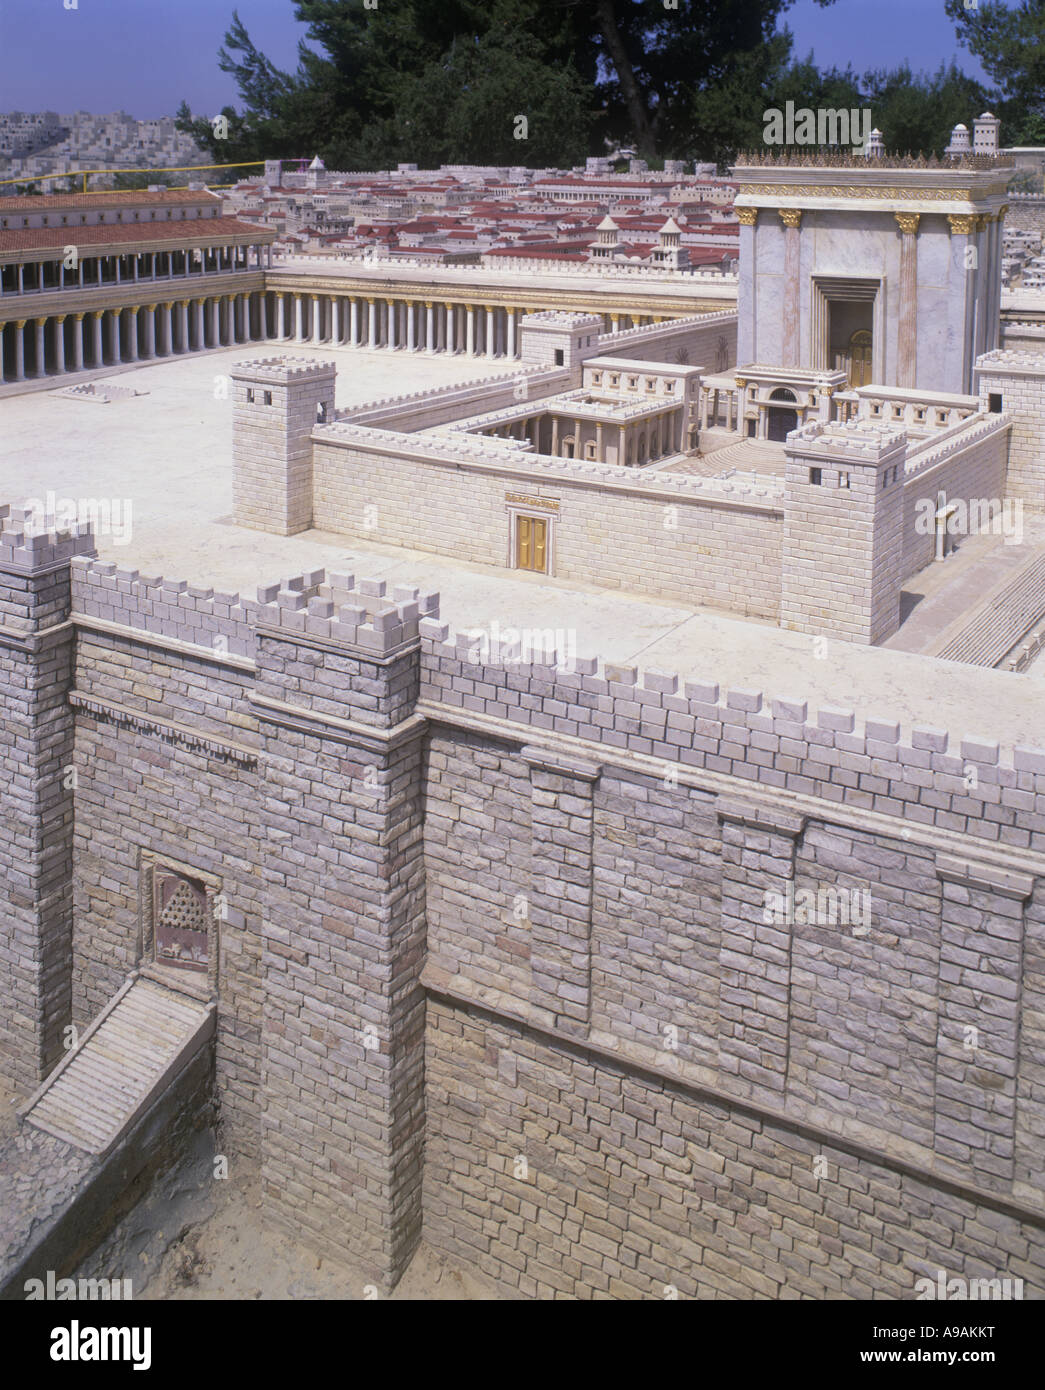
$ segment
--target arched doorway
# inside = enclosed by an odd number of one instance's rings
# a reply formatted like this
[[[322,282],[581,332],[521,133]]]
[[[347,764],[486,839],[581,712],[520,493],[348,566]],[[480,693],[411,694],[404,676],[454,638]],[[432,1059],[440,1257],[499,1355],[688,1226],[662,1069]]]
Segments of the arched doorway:
[[[783,442],[788,433],[798,427],[797,410],[771,405],[767,412],[767,436],[769,440]],[[788,388],[778,388],[772,392],[769,398],[771,402],[786,402],[797,403],[797,398]]]
[[[861,329],[854,332],[850,337],[846,357],[846,363],[848,370],[848,384],[852,388],[868,385],[871,380],[871,371],[872,333],[868,330]]]

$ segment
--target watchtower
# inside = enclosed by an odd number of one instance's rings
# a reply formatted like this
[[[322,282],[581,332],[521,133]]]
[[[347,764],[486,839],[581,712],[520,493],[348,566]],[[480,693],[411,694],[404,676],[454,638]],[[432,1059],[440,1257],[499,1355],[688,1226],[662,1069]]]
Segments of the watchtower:
[[[286,536],[309,528],[312,523],[312,431],[316,424],[334,420],[335,364],[287,357],[274,357],[238,363],[233,367],[233,511],[236,524]]]

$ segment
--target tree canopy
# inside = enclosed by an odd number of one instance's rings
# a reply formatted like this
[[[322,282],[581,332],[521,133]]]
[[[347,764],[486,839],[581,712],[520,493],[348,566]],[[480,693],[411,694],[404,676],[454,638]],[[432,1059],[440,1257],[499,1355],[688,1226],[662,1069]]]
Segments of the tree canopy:
[[[730,160],[737,150],[761,144],[766,110],[792,100],[797,107],[869,108],[890,149],[942,151],[957,120],[968,122],[992,99],[1001,104],[1005,138],[1034,141],[1045,127],[1045,0],[1024,0],[1011,11],[998,0],[981,0],[978,10],[965,10],[963,0],[945,0],[961,41],[978,56],[999,90],[992,93],[952,64],[933,73],[913,73],[908,65],[864,74],[817,67],[813,54],[796,61],[785,19],[793,0],[380,0],[372,10],[359,0],[288,0],[305,29],[295,72],[280,71],[255,45],[236,10],[218,55],[219,66],[236,80],[241,110],[226,106],[227,135],[217,136],[209,118],[194,117],[183,102],[177,122],[220,162],[321,156],[330,168],[378,169],[409,160],[428,166],[462,163],[570,166],[601,150],[630,147],[656,165],[663,158]]]

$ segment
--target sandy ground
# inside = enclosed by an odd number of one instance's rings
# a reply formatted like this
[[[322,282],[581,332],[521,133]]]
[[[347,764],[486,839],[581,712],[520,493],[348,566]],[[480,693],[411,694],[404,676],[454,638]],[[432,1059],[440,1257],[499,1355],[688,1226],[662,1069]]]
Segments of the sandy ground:
[[[286,1233],[263,1223],[254,1170],[246,1170],[239,1179],[214,1184],[220,1191],[212,1215],[176,1234],[146,1285],[135,1297],[139,1300],[364,1300],[377,1292],[358,1268],[320,1257]],[[402,1280],[390,1297],[394,1300],[494,1300],[499,1293],[472,1272],[457,1266],[422,1242]]]

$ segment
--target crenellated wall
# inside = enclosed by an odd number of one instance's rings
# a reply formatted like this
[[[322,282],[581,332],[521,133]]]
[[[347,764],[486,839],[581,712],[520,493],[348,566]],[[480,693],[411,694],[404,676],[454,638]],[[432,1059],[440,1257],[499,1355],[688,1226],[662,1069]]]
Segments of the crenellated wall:
[[[228,1146],[260,1158],[265,1209],[324,1253],[349,1253],[385,1288],[397,1280],[421,1235],[523,1296],[744,1296],[911,1297],[921,1276],[1023,1277],[1029,1296],[1045,1297],[1045,1202],[1040,1163],[1045,1119],[1045,751],[834,708],[582,659],[557,666],[521,663],[518,649],[451,632],[438,620],[438,596],[320,570],[290,578],[242,601],[52,550],[55,574],[72,572],[66,627],[74,664],[63,715],[75,729],[71,875],[73,1020],[87,1022],[148,954],[148,865],[156,858],[208,879],[220,896],[216,1086]],[[59,997],[4,1057],[13,1080],[70,1013]],[[22,998],[16,981],[0,1024],[12,1039]]]

